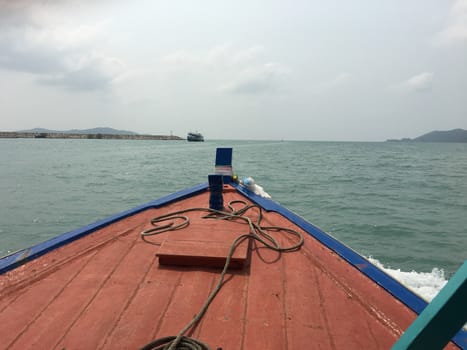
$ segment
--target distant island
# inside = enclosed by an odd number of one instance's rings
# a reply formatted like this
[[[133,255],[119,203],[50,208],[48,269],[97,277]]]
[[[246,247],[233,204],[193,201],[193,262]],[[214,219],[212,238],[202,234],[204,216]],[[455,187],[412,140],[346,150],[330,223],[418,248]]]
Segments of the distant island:
[[[467,142],[467,130],[462,129],[458,128],[460,129],[455,129],[447,131],[433,131],[412,139],[410,138],[394,139],[390,139],[386,141],[390,142],[445,142],[462,143]]]
[[[107,127],[99,127],[97,128],[80,130],[76,129],[60,131],[41,128],[36,128],[27,130],[15,131],[11,132],[5,131],[0,131],[0,138],[39,138],[62,139],[111,139],[144,140],[184,140],[183,138],[172,135],[151,135],[139,134],[131,131],[119,130]]]

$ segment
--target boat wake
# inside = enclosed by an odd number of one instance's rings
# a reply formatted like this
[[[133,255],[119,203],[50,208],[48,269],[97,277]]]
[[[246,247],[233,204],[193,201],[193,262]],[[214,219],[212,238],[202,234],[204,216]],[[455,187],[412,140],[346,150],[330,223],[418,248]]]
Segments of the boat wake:
[[[433,268],[431,272],[418,272],[413,270],[409,272],[398,269],[394,269],[386,267],[379,261],[375,258],[369,257],[368,260],[382,270],[428,302],[432,300],[444,286],[447,282],[447,280],[443,269]]]

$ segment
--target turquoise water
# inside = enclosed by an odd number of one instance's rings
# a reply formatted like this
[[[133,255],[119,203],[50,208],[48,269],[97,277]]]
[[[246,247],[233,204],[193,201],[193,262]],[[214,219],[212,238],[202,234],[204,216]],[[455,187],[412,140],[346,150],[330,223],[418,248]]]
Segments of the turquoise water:
[[[45,240],[51,237],[170,193],[205,181],[214,168],[215,149],[219,146],[232,146],[234,150],[234,171],[241,176],[251,176],[277,201],[320,227],[363,255],[375,258],[387,268],[404,271],[429,272],[435,268],[444,270],[448,278],[467,257],[467,144],[281,142],[255,141],[209,141],[202,143],[189,143],[181,141],[0,139],[0,256]]]

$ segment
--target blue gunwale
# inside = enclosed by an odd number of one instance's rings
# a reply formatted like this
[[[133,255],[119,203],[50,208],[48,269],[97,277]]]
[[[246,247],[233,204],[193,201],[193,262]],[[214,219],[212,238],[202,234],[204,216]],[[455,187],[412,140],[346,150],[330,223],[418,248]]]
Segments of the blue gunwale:
[[[266,210],[276,212],[288,219],[335,253],[398,299],[416,313],[420,314],[427,306],[427,302],[353,250],[322,230],[276,202],[256,195],[237,183],[229,182],[237,191]],[[204,183],[174,193],[149,202],[120,213],[57,236],[49,240],[0,258],[0,275],[49,252],[111,224],[148,209],[161,207],[167,204],[194,196],[208,189],[208,184]],[[467,331],[461,329],[451,340],[462,349],[467,349]]]

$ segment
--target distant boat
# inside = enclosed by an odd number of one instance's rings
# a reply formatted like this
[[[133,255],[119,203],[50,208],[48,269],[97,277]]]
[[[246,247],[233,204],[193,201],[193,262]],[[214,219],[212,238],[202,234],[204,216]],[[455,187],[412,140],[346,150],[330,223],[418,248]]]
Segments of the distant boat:
[[[189,132],[187,136],[187,141],[196,142],[203,142],[204,140],[204,138],[202,134],[198,132]]]

